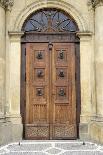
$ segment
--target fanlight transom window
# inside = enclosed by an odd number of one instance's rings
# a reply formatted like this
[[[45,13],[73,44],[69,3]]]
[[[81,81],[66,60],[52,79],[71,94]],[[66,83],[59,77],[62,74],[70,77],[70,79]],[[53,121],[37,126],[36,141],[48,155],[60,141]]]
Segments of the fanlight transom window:
[[[22,29],[23,31],[28,32],[32,31],[37,32],[74,32],[78,31],[78,29],[77,25],[73,19],[65,13],[59,10],[53,9],[43,9],[31,15],[25,22]]]

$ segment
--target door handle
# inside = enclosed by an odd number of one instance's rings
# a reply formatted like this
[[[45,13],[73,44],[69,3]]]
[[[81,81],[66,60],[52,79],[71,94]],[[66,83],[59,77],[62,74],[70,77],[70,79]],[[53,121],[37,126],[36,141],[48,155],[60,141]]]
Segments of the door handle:
[[[50,41],[48,45],[49,51],[51,51],[53,47],[53,45]]]

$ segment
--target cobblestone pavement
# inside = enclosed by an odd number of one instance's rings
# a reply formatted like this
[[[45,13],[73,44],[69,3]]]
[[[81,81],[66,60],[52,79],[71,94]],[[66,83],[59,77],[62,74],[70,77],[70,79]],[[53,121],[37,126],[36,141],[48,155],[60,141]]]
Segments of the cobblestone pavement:
[[[93,143],[87,142],[84,143],[80,141],[20,141],[22,142],[14,143],[10,144],[2,147],[0,147],[0,155],[103,155],[103,146],[98,145]]]

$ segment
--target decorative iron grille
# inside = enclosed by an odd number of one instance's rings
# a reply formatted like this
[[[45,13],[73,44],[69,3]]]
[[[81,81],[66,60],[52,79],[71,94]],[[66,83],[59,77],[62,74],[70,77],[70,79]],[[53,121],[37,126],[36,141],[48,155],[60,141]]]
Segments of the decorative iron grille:
[[[42,10],[41,10],[37,12],[36,13],[31,15],[25,22],[22,29],[23,31],[28,32],[32,31],[37,32],[74,32],[78,31],[78,27],[74,20],[69,16],[65,13],[59,10],[53,9],[44,9]]]

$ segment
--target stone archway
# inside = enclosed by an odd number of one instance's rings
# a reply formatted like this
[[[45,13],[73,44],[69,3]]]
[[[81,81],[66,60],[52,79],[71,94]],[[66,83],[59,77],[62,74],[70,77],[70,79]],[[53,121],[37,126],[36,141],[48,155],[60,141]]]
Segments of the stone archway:
[[[22,27],[22,26],[24,22],[28,17],[29,16],[34,12],[43,8],[55,8],[63,10],[72,17],[77,24],[80,32],[83,32],[88,31],[88,26],[85,20],[79,12],[79,10],[77,10],[74,6],[69,3],[64,1],[65,0],[60,1],[58,0],[54,1],[52,0],[44,1],[40,0],[36,0],[36,1],[27,7],[22,10],[22,13],[21,11],[17,18],[14,26],[14,31],[21,31]]]
[[[25,22],[22,29],[25,33],[21,41],[22,45],[21,78],[21,114],[23,119],[25,138],[30,139],[73,139],[77,138],[77,128],[79,127],[80,119],[80,60],[79,43],[79,39],[76,35],[77,30],[78,32],[78,27],[74,20],[67,14],[61,10],[53,8],[46,8],[37,11],[30,16]],[[36,57],[33,60],[32,57]],[[30,61],[27,60],[30,59]]]
[[[17,116],[19,124],[20,122],[20,97],[20,67],[18,67],[18,65],[20,66],[21,61],[20,63],[21,50],[20,46],[21,42],[21,35],[23,35],[23,33],[21,33],[21,29],[24,22],[28,16],[37,10],[41,9],[42,7],[44,8],[48,7],[46,8],[52,7],[50,8],[56,7],[59,9],[64,10],[69,14],[71,15],[78,25],[79,29],[80,32],[78,34],[80,38],[80,57],[81,61],[80,64],[81,72],[80,74],[81,82],[81,125],[82,125],[87,129],[88,127],[88,122],[90,121],[91,115],[91,91],[92,87],[90,83],[91,83],[91,54],[89,51],[93,49],[91,49],[92,39],[92,35],[89,31],[88,33],[88,27],[84,19],[81,15],[78,10],[76,10],[73,6],[66,2],[62,1],[54,1],[50,0],[45,3],[45,1],[36,1],[32,4],[26,8],[21,12],[20,13],[16,20],[14,28],[12,32],[9,32],[10,38],[10,50],[11,48],[10,55],[12,56],[10,62],[11,62],[10,69],[10,76],[13,76],[14,79],[10,79],[10,87],[13,88],[10,92],[11,104],[10,102],[11,111],[14,111],[15,113],[15,117]],[[80,128],[80,136],[87,135],[88,135],[88,130],[87,130],[82,131],[83,128]],[[15,108],[12,103],[14,102],[14,94],[16,94],[16,95]],[[16,59],[15,67],[14,69],[13,64],[12,57],[15,61]],[[16,83],[12,83],[12,80],[16,81],[14,82]],[[14,55],[14,51],[15,49],[15,53]]]

